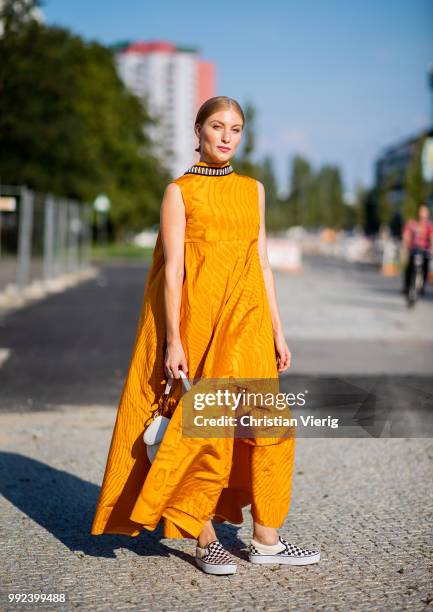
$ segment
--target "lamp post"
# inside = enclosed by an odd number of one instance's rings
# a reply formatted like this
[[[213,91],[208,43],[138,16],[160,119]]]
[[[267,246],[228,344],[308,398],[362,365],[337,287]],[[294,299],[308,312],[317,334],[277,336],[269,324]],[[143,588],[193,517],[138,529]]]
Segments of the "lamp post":
[[[108,223],[108,212],[111,206],[111,202],[107,195],[101,192],[95,199],[93,205],[95,211],[97,216],[96,222],[97,230],[97,243],[99,240],[101,234],[102,236],[102,242],[105,243],[107,242],[107,237],[108,233],[107,229]]]

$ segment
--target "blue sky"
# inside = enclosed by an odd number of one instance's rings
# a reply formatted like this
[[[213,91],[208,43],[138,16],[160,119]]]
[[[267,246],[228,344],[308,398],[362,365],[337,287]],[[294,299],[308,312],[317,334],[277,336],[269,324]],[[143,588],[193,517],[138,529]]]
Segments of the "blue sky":
[[[374,160],[383,148],[415,133],[433,123],[433,99],[427,85],[426,67],[433,62],[433,2],[429,0],[295,0],[188,2],[162,1],[153,3],[136,0],[46,0],[43,10],[47,23],[65,26],[86,38],[109,44],[123,39],[142,40],[162,40],[199,47],[203,59],[215,62],[217,69],[217,95],[228,95],[243,104],[249,100],[256,108],[257,160],[265,154],[272,154],[280,187],[284,188],[288,183],[292,155],[296,153],[306,156],[315,167],[327,162],[340,165],[346,187],[351,190],[358,181],[370,186],[374,175]]]

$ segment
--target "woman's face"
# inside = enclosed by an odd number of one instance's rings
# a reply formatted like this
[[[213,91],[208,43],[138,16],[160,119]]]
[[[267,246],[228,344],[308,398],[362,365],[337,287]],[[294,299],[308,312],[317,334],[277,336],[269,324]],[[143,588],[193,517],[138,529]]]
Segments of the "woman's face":
[[[423,205],[422,207],[421,205],[418,211],[418,216],[420,221],[424,221],[428,220],[429,216],[429,209],[427,206]]]
[[[223,163],[228,161],[235,153],[241,139],[243,125],[241,116],[234,110],[228,109],[216,112],[207,118],[201,127],[196,125],[195,132],[201,143],[201,158],[206,161],[210,161],[216,163]]]

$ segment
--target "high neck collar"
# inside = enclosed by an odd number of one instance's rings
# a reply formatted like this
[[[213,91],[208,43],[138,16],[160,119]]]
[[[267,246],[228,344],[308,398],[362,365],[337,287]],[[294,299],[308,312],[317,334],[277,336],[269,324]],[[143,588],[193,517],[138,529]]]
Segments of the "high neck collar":
[[[224,167],[231,164],[230,163],[229,161],[228,161],[222,164],[213,163],[211,162],[200,161],[193,165],[201,165],[209,167]]]
[[[225,163],[221,165],[214,165],[216,164],[201,161],[192,165],[184,174],[198,174],[208,176],[224,176],[230,174],[234,171],[229,161]]]

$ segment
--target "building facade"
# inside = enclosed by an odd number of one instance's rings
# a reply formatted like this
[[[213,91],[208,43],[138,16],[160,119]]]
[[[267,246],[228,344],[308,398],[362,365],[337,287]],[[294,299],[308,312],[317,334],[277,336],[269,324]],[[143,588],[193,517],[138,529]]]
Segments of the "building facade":
[[[201,60],[197,48],[178,46],[166,41],[128,42],[113,45],[115,60],[119,76],[125,84],[146,106],[155,123],[145,128],[154,145],[155,153],[167,167],[174,178],[180,175],[199,158],[194,150],[198,144],[194,132],[194,121],[198,109],[205,100],[215,95],[215,67],[213,63]]]
[[[405,187],[408,167],[412,162],[421,141],[429,141],[433,136],[433,128],[432,128],[386,148],[376,161],[375,168],[375,184],[374,189],[367,203],[367,233],[372,233],[379,227],[378,214],[379,199],[381,190],[386,189],[392,206],[392,215],[390,226],[392,234],[400,237],[404,221],[402,213],[402,207],[405,196]],[[424,181],[431,183],[425,161],[423,167]],[[432,201],[428,200],[429,206],[433,205]]]

